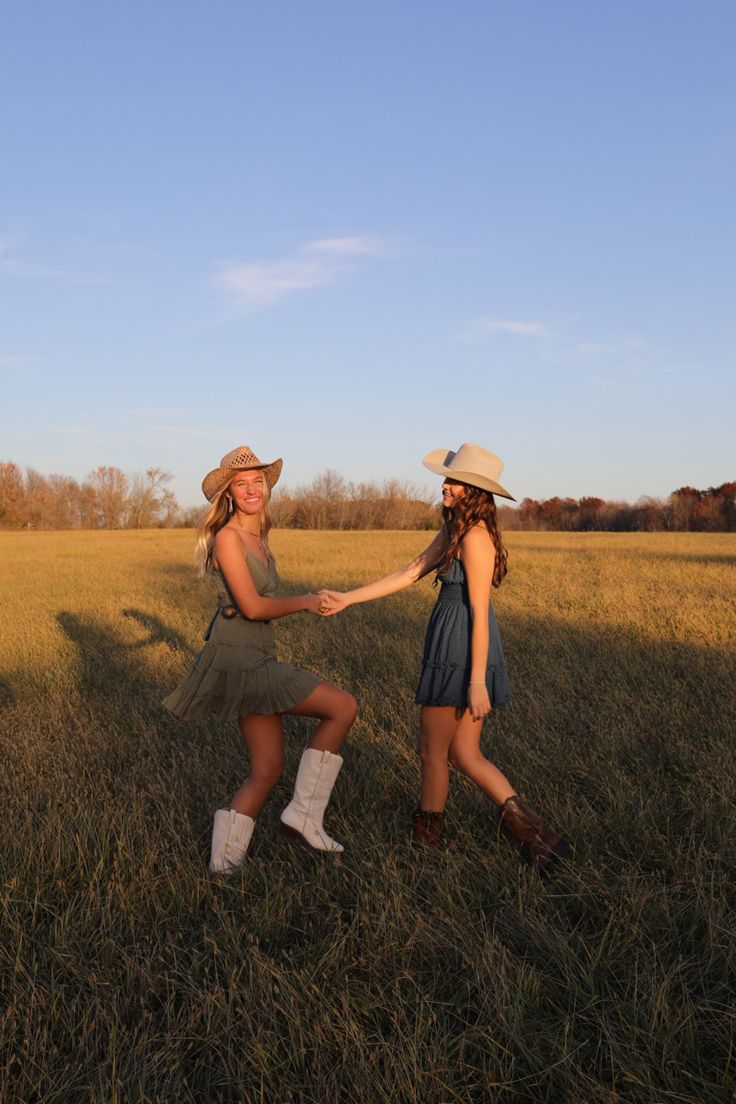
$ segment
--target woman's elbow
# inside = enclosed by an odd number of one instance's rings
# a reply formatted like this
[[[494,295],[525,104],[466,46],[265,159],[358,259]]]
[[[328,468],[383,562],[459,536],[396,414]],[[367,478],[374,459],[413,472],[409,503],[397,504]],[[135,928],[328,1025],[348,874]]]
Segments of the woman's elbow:
[[[238,603],[238,608],[243,618],[253,621],[264,620],[268,619],[264,611],[262,603],[257,601],[249,600],[244,602]]]

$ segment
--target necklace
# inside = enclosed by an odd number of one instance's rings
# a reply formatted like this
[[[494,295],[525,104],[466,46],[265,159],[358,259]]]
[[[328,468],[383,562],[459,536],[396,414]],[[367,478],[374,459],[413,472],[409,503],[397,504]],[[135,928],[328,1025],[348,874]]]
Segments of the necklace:
[[[264,543],[261,534],[252,532],[249,528],[243,525],[235,518],[235,524],[244,535],[251,537],[257,542],[258,546],[261,550],[265,549]]]

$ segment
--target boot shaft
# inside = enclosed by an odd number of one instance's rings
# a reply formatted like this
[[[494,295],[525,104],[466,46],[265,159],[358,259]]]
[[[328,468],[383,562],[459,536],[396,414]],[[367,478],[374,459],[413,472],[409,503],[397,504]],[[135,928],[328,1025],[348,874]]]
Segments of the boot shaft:
[[[568,857],[571,851],[571,843],[552,829],[544,825],[540,817],[529,809],[518,795],[511,795],[500,808],[500,822],[505,831],[521,844],[521,853],[524,861],[540,874],[552,863],[558,859]]]
[[[243,861],[251,840],[255,823],[251,817],[231,809],[220,809],[215,813],[211,848],[210,873],[229,873]]]
[[[340,755],[307,747],[302,755],[297,772],[292,800],[281,813],[282,827],[291,834],[295,834],[316,850],[338,852],[343,850],[342,846],[325,832],[323,826],[323,817],[343,761]]]
[[[417,809],[414,813],[412,819],[412,825],[413,843],[439,850],[442,848],[444,831],[444,812],[436,812]]]

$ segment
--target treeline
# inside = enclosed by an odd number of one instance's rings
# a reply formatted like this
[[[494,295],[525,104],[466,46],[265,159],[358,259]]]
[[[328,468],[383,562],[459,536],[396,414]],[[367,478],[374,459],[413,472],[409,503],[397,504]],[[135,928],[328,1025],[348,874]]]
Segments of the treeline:
[[[67,475],[43,475],[31,467],[23,471],[14,462],[0,462],[0,529],[124,529],[194,527],[207,506],[182,509],[169,486],[172,474],[155,467],[141,473],[126,474],[117,467],[101,466],[92,471],[82,483]],[[392,479],[383,483],[350,484],[334,471],[328,471],[294,490],[277,487],[271,502],[272,519],[277,527],[320,529],[420,529],[438,527],[438,507],[411,486]]]
[[[508,529],[592,531],[696,531],[719,532],[736,530],[736,481],[702,490],[687,486],[674,491],[666,500],[644,497],[633,505],[623,502],[610,502],[592,496],[579,499],[554,497],[540,502],[526,497],[517,509],[499,507],[499,520]]]
[[[69,476],[55,474],[46,476],[29,467],[23,471],[14,462],[0,462],[0,529],[125,529],[194,527],[206,507],[181,508],[169,486],[173,475],[157,467],[128,475],[116,467],[99,466],[80,482]],[[500,527],[512,530],[630,531],[736,531],[736,481],[703,490],[683,486],[666,499],[642,498],[634,505],[587,496],[580,499],[554,497],[540,502],[526,497],[517,508],[498,502]],[[352,484],[330,469],[308,483],[293,489],[277,486],[270,505],[274,524],[280,528],[357,530],[372,529],[437,529],[439,522],[438,502],[412,485],[395,480]]]
[[[143,472],[128,474],[116,467],[102,466],[95,469],[81,483],[69,476],[56,474],[46,476],[29,467],[23,472],[14,462],[0,462],[0,529],[135,529],[192,525],[199,511],[182,511],[168,485],[173,476],[160,468],[150,468]]]
[[[271,513],[274,524],[281,528],[354,530],[377,529],[394,529],[409,530],[438,528],[438,505],[411,485],[394,480],[388,480],[381,483],[365,482],[356,484],[347,481],[335,471],[328,470],[315,478],[311,483],[293,489],[277,489],[271,501]]]

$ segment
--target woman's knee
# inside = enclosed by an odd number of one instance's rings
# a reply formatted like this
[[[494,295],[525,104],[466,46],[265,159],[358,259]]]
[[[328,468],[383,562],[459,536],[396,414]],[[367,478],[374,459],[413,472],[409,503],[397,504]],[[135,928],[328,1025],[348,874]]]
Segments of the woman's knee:
[[[448,756],[446,747],[439,747],[425,733],[420,733],[417,745],[417,750],[420,761],[424,765],[436,764],[446,766],[448,762]]]
[[[285,765],[283,756],[268,759],[260,762],[251,763],[251,778],[260,785],[272,789],[281,779],[284,773]]]
[[[453,769],[467,775],[471,775],[475,772],[475,768],[483,761],[483,755],[479,752],[475,752],[461,751],[450,749],[448,760]]]
[[[340,690],[336,694],[333,707],[333,719],[343,724],[347,728],[351,727],[356,718],[358,710],[358,703],[354,696],[348,692]]]

